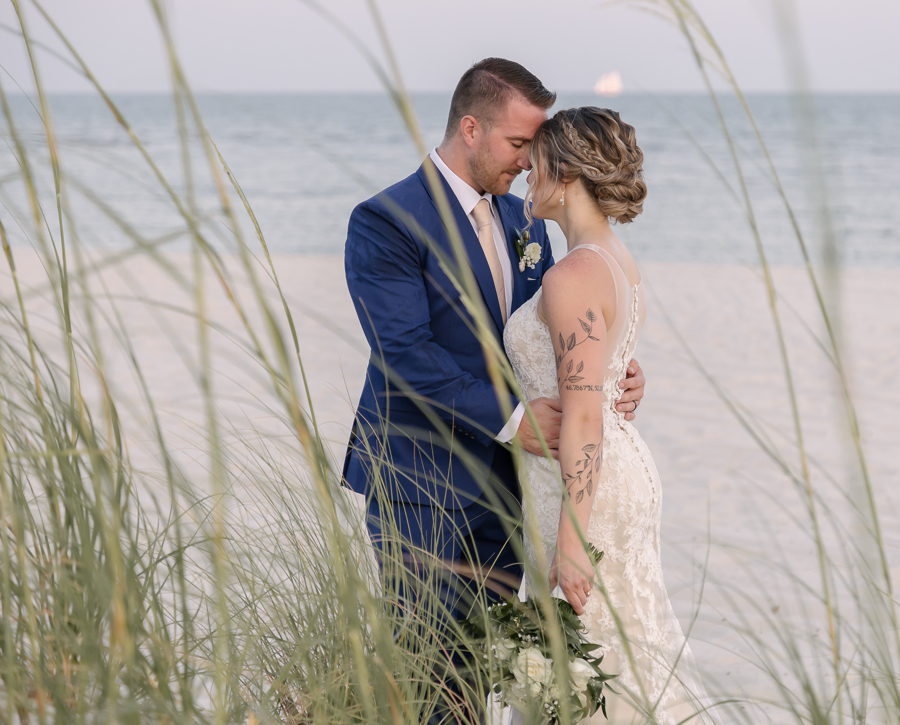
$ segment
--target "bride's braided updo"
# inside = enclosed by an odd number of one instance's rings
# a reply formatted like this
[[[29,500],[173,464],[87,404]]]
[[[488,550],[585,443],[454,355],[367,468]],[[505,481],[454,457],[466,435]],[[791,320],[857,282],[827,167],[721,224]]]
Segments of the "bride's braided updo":
[[[634,128],[621,120],[618,112],[594,107],[561,110],[540,126],[533,140],[531,154],[532,165],[542,174],[550,174],[550,180],[570,182],[580,178],[586,190],[595,198],[602,214],[621,223],[628,223],[641,213],[647,190],[642,173],[643,154],[636,142]],[[529,200],[535,191],[529,188]]]

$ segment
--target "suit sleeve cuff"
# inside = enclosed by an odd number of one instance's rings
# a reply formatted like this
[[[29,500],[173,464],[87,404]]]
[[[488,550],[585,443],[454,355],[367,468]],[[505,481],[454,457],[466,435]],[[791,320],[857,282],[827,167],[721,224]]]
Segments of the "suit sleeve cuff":
[[[525,412],[524,403],[519,402],[516,408],[504,426],[494,439],[501,443],[509,443],[516,435]]]

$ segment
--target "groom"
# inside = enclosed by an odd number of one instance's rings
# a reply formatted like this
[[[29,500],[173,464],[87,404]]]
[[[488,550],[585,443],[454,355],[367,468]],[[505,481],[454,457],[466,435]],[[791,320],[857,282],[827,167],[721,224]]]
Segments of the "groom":
[[[475,64],[462,76],[453,94],[445,137],[415,173],[356,207],[350,218],[345,253],[346,278],[356,311],[372,352],[343,469],[346,485],[367,497],[369,529],[374,544],[381,549],[389,537],[402,537],[406,559],[439,562],[447,567],[438,592],[452,617],[472,576],[496,594],[515,591],[522,569],[510,540],[518,516],[519,489],[509,444],[516,437],[526,451],[542,456],[542,447],[522,404],[508,393],[508,419],[490,377],[472,318],[445,266],[456,261],[434,192],[426,178],[426,167],[433,164],[451,210],[470,265],[501,349],[502,332],[509,317],[540,288],[542,275],[554,264],[544,221],[534,220],[529,241],[540,245],[540,258],[533,266],[521,265],[516,246],[518,231],[527,228],[522,199],[507,194],[516,176],[530,169],[529,144],[557,97],[519,63],[491,57]],[[529,404],[549,449],[557,450],[561,409],[557,401],[540,397]],[[631,419],[643,392],[644,377],[635,361],[618,409]]]

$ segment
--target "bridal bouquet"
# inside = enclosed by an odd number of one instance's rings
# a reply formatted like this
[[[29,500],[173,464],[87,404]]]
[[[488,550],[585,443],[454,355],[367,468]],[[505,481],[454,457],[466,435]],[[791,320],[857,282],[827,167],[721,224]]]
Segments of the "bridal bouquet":
[[[553,611],[566,642],[568,683],[558,682],[548,634],[545,629],[545,612],[532,597],[523,602],[516,600],[495,604],[482,616],[463,620],[463,624],[480,645],[481,666],[472,662],[472,673],[483,680],[486,688],[499,695],[502,704],[523,712],[540,709],[543,722],[554,725],[559,722],[562,698],[568,697],[573,722],[584,720],[601,709],[606,716],[603,683],[615,676],[603,673],[599,668],[602,658],[590,654],[600,646],[588,642],[584,636],[584,626],[568,602],[553,597]]]

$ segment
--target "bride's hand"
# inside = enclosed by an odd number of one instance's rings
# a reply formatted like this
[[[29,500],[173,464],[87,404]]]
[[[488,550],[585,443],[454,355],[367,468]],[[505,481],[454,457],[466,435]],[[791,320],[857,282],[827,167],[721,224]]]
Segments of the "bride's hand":
[[[576,541],[574,545],[567,547],[561,545],[554,556],[550,569],[550,586],[552,591],[557,585],[561,588],[566,598],[578,615],[584,614],[584,608],[591,591],[594,572],[593,564],[589,555],[585,550],[580,541]]]

